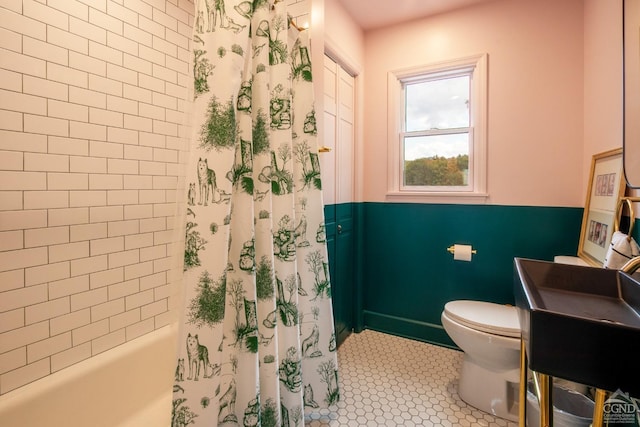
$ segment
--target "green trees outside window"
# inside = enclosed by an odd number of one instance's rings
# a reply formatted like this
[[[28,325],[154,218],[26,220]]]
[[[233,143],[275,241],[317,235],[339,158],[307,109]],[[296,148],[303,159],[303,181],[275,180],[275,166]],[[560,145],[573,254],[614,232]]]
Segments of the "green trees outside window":
[[[405,181],[404,186],[460,186],[467,185],[469,165],[469,155],[465,154],[447,158],[448,157],[436,156],[405,161],[404,176]]]

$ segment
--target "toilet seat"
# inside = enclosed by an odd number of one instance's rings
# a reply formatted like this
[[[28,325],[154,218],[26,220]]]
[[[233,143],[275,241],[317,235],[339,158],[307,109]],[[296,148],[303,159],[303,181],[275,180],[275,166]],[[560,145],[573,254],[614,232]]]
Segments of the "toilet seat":
[[[491,334],[515,338],[520,338],[520,327],[516,309],[514,306],[510,306],[480,301],[460,300],[448,302],[444,308],[446,315],[451,319],[461,324],[470,328]]]

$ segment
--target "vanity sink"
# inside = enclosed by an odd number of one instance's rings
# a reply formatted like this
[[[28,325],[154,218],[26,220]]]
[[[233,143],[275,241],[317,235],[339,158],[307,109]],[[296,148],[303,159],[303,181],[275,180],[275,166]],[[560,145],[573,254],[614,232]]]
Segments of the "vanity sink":
[[[638,371],[640,344],[640,282],[624,272],[599,268],[569,265],[521,258],[515,258],[514,293],[523,338],[530,370],[611,391],[619,389],[635,397],[640,397],[640,378]]]

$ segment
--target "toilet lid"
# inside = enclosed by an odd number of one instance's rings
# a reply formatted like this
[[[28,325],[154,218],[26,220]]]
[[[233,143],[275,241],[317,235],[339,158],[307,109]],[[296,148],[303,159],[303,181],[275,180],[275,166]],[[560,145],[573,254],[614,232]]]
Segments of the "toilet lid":
[[[515,306],[504,305],[479,301],[459,300],[448,302],[445,306],[444,311],[450,318],[470,328],[484,332],[503,336],[520,338],[520,327],[517,312]]]

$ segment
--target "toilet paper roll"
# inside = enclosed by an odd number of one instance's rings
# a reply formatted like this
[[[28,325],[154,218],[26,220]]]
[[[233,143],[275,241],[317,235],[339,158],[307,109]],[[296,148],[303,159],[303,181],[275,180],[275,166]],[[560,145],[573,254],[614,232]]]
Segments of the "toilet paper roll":
[[[469,245],[465,245],[455,244],[454,247],[454,260],[467,261],[471,261],[472,257],[472,247]]]

